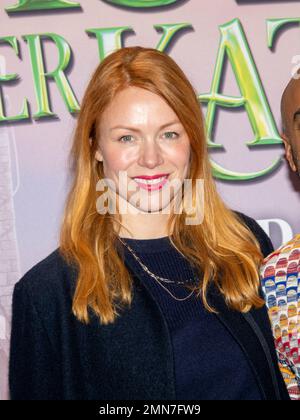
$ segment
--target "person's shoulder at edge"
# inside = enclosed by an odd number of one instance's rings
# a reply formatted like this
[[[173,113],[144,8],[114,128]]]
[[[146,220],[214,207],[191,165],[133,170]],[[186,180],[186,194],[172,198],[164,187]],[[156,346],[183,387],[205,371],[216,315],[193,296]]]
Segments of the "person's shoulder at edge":
[[[271,316],[274,321],[279,322],[280,315],[286,315],[288,319],[291,316],[288,310],[288,306],[280,304],[280,302],[283,298],[287,299],[288,293],[287,283],[289,274],[293,280],[288,287],[296,289],[295,297],[299,305],[299,295],[297,295],[298,279],[298,267],[300,263],[300,235],[297,235],[291,240],[277,249],[266,257],[263,262],[260,269],[260,274],[262,283],[262,287],[265,295],[267,305],[271,312]],[[280,294],[277,288],[279,282],[281,286]]]
[[[295,237],[285,244],[284,244],[276,250],[268,255],[264,260],[262,268],[262,275],[264,270],[269,264],[275,264],[278,260],[280,258],[285,256],[289,257],[291,253],[295,252],[294,259],[300,261],[300,238],[300,234],[299,234],[295,236]],[[299,253],[298,251],[296,255],[296,250],[299,250]]]
[[[15,285],[15,292],[21,291],[25,291],[31,295],[37,296],[46,295],[52,292],[56,292],[59,290],[70,290],[72,283],[72,278],[71,272],[73,267],[69,266],[62,256],[58,247],[56,249],[37,263],[26,272],[23,275]]]
[[[295,359],[290,349],[293,349],[293,344],[290,340],[290,337],[299,337],[299,316],[297,316],[297,311],[292,310],[292,306],[299,306],[299,294],[295,294],[297,301],[290,305],[281,305],[284,301],[288,302],[288,288],[294,288],[297,292],[298,274],[298,268],[300,261],[300,235],[297,235],[291,240],[277,249],[264,259],[260,272],[262,281],[262,287],[268,309],[279,362],[279,366],[289,393],[292,400],[300,400],[300,365]],[[289,331],[288,337],[284,334],[281,321],[285,319],[286,325],[285,329]],[[288,287],[288,275],[289,270],[293,280]],[[281,289],[279,294],[277,291],[278,284],[280,284]],[[276,275],[279,269],[282,275]]]

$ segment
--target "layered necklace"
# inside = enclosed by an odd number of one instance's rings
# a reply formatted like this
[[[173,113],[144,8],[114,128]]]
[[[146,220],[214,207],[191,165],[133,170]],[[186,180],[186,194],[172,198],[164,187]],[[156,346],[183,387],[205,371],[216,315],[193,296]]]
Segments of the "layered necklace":
[[[186,285],[190,283],[195,281],[195,276],[193,279],[189,279],[186,281],[181,281],[173,280],[156,275],[152,272],[149,269],[140,259],[134,252],[131,247],[127,244],[119,237],[118,238],[123,245],[127,248],[144,271],[152,278],[174,299],[178,301],[183,301],[188,299],[193,295],[194,291],[194,290],[185,297],[183,298],[179,298],[173,295],[171,291],[163,284],[167,284]]]

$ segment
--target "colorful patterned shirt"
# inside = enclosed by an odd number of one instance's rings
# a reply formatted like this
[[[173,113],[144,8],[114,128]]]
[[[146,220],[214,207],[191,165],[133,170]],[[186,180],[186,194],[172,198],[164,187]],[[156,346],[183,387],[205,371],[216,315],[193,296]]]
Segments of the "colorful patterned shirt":
[[[262,285],[265,296],[273,331],[280,368],[292,400],[300,400],[300,234],[288,243],[280,248],[265,259],[261,269]]]

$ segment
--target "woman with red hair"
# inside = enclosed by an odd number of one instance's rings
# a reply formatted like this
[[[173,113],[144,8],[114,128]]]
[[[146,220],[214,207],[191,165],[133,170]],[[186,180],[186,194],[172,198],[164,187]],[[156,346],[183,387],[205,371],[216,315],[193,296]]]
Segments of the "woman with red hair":
[[[232,400],[289,399],[277,362],[272,333],[260,289],[259,267],[264,257],[272,251],[271,242],[254,220],[228,209],[217,192],[211,170],[207,149],[203,117],[196,92],[182,71],[171,57],[152,48],[131,47],[112,52],[96,69],[84,96],[71,152],[73,179],[62,222],[59,248],[27,272],[17,284],[14,292],[10,368],[10,390],[13,399],[191,399]]]

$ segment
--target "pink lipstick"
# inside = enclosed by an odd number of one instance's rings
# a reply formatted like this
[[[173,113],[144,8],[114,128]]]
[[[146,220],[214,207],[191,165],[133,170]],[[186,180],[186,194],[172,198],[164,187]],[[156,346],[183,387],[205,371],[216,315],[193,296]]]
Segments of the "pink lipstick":
[[[150,191],[160,190],[166,183],[168,179],[169,175],[170,174],[157,174],[159,175],[149,176],[145,175],[132,178],[136,181],[140,188]]]

